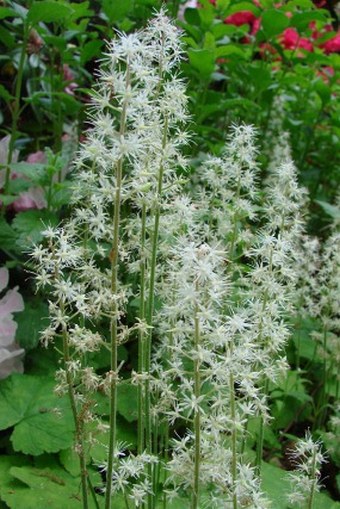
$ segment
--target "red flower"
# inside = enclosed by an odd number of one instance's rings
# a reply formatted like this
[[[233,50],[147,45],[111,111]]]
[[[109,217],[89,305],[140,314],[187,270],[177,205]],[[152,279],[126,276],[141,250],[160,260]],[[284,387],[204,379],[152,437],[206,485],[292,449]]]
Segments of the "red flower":
[[[281,37],[281,42],[284,48],[287,49],[294,50],[298,48],[304,49],[311,52],[313,51],[313,45],[308,39],[300,37],[297,31],[293,28],[287,28],[283,33]]]
[[[325,43],[324,43],[322,47],[324,48],[326,54],[340,52],[340,31],[337,35],[330,39]]]
[[[229,24],[235,25],[236,26],[240,26],[244,24],[248,24],[252,26],[256,19],[256,17],[252,12],[248,11],[241,11],[228,16],[224,21],[224,23]]]
[[[253,35],[255,35],[259,30],[261,26],[261,18],[255,18],[255,19],[252,26],[251,33]]]

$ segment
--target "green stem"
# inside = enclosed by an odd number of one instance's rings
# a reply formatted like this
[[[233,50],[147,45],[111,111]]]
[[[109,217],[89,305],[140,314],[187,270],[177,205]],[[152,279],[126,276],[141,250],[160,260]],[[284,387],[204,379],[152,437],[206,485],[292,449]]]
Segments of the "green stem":
[[[237,472],[237,442],[236,417],[236,404],[235,397],[234,380],[234,376],[231,371],[229,376],[230,394],[230,408],[232,424],[232,437],[231,435],[232,443],[232,461],[231,470],[233,486],[233,493],[232,497],[233,505],[233,509],[238,509],[238,503],[236,490]]]
[[[157,204],[154,213],[154,221],[150,270],[149,291],[147,309],[147,324],[149,328],[147,333],[145,349],[145,373],[150,374],[151,354],[152,330],[153,316],[154,312],[155,292],[156,267],[157,263],[157,253],[159,230],[161,211],[161,206],[160,202],[162,194],[164,166],[162,161],[159,170],[157,189]],[[149,379],[147,375],[145,385],[145,417],[146,439],[146,450],[149,455],[152,451],[151,422],[151,415],[150,410],[151,404]],[[162,145],[162,149],[165,149],[167,142],[168,121],[166,117],[164,127]]]
[[[312,468],[311,477],[313,481],[310,492],[307,505],[307,509],[313,509],[314,497],[315,493],[315,489],[317,481],[316,476],[316,447],[313,452]]]
[[[262,414],[260,417],[260,427],[259,434],[256,451],[256,469],[258,476],[260,476],[261,470],[263,452],[264,434],[264,420]],[[262,346],[263,338],[263,317],[267,304],[269,296],[266,288],[263,298],[261,315],[259,327],[259,332],[258,343]],[[272,272],[273,268],[273,252],[272,249],[270,253],[269,264],[269,271]],[[265,395],[267,396],[269,389],[269,382],[266,378],[264,389]]]
[[[110,385],[110,418],[108,461],[106,476],[105,505],[105,509],[111,509],[112,478],[116,441],[117,394],[117,381],[118,375],[117,371],[118,365],[117,366],[118,332],[118,314],[119,312],[117,300],[115,298],[110,323],[111,360]],[[117,295],[118,285],[118,266],[119,258],[118,254],[119,246],[119,232],[121,205],[122,182],[123,158],[120,158],[116,166],[116,187],[113,214],[113,239],[111,255],[111,291],[113,295]],[[125,97],[121,114],[120,129],[120,136],[124,135],[126,124],[126,114],[128,98]],[[128,88],[130,80],[129,65],[126,71],[126,89]]]
[[[326,408],[328,402],[326,388],[327,380],[327,328],[325,325],[323,328],[323,351],[324,355],[323,364],[322,385],[321,392],[318,402],[318,406],[316,411],[317,415],[317,421],[316,419],[317,424],[316,429],[321,429],[327,411]]]
[[[192,509],[198,509],[199,505],[200,470],[201,444],[201,413],[199,407],[195,408],[194,424],[195,446],[194,471],[194,481],[192,501]],[[201,378],[200,367],[201,363],[198,356],[200,343],[200,326],[198,314],[198,305],[195,306],[194,331],[194,339],[196,354],[194,362],[194,390],[196,402],[199,400],[201,392]]]
[[[142,323],[145,319],[145,249],[146,227],[146,204],[143,202],[142,211],[141,242],[141,254],[140,267],[141,271],[140,280],[140,304],[139,317]],[[142,383],[139,383],[138,388],[138,453],[141,454],[144,449],[144,408],[145,406],[143,390],[144,388]],[[144,331],[141,329],[139,333],[138,346],[138,373],[143,373],[145,362],[145,344]]]
[[[91,481],[90,476],[87,477],[88,486],[89,486],[92,497],[95,507],[95,509],[100,509],[100,508],[93,485]]]
[[[260,477],[261,473],[262,459],[263,454],[264,434],[264,420],[262,414],[260,417],[260,426],[258,439],[256,451],[256,471],[258,476]],[[265,382],[264,393],[267,397],[269,390],[269,383],[268,378]]]
[[[72,378],[68,368],[68,364],[70,360],[70,356],[68,338],[69,337],[65,326],[62,331],[63,343],[63,349],[64,365],[66,373],[66,378],[68,389],[68,394],[69,398],[74,421],[75,424],[77,452],[79,456],[81,477],[82,497],[83,509],[89,509],[87,487],[88,479],[85,455],[84,449],[83,430],[78,414],[76,404],[76,400],[74,391]]]
[[[7,158],[7,164],[5,176],[4,187],[4,194],[6,195],[8,192],[11,171],[10,166],[11,165],[14,151],[15,142],[17,138],[18,124],[20,113],[20,102],[24,67],[25,63],[27,46],[29,34],[29,26],[27,22],[24,22],[24,29],[22,47],[18,68],[15,87],[15,95],[13,108],[12,113],[11,135],[10,137]],[[3,212],[4,210],[4,204],[3,206]]]

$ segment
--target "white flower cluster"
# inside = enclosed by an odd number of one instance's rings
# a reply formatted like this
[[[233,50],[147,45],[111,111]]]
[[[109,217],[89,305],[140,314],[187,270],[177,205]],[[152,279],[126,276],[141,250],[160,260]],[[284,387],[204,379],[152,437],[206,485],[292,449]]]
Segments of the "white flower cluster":
[[[320,478],[321,474],[320,469],[326,458],[322,452],[321,443],[313,440],[311,434],[307,432],[304,439],[301,439],[294,444],[294,448],[290,452],[290,456],[296,467],[295,471],[289,473],[289,478],[291,483],[292,489],[288,496],[289,502],[295,507],[304,507],[307,502],[307,507],[313,507],[313,501],[315,493],[320,490]]]
[[[42,338],[46,345],[61,335],[64,347],[64,368],[58,372],[58,391],[71,393],[76,414],[79,452],[84,450],[80,436],[85,422],[90,421],[90,394],[102,388],[110,398],[110,450],[107,465],[103,466],[108,479],[105,496],[121,491],[126,499],[141,508],[153,497],[161,474],[157,451],[165,460],[164,482],[168,496],[176,496],[184,490],[191,499],[191,507],[264,509],[269,505],[261,492],[258,473],[244,453],[249,419],[259,416],[262,424],[270,419],[267,401],[268,380],[274,381],[287,366],[282,352],[289,335],[287,317],[293,310],[296,273],[297,246],[303,232],[304,191],[299,188],[293,162],[287,159],[270,173],[261,205],[255,128],[243,125],[233,127],[221,157],[209,157],[199,170],[193,192],[183,193],[184,173],[187,163],[180,150],[189,140],[182,127],[188,118],[184,83],[175,73],[182,54],[178,32],[162,11],[143,31],[130,35],[120,34],[109,46],[99,73],[98,85],[93,94],[87,137],[80,150],[76,163],[72,216],[61,226],[44,230],[45,243],[35,247],[33,254],[37,267],[37,285],[49,289],[51,321]],[[129,452],[125,458],[118,451],[115,434],[117,386],[120,380],[116,346],[138,337],[138,369],[130,375],[138,391],[138,455]],[[87,354],[104,347],[110,351],[112,369],[101,378],[86,362]],[[181,437],[171,438],[174,424],[184,429]],[[263,429],[259,437],[258,463],[262,456]]]

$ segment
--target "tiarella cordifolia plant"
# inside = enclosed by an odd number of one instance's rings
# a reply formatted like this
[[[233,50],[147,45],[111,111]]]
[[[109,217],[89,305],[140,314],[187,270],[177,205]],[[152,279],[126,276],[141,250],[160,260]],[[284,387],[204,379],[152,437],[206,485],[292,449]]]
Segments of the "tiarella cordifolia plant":
[[[186,162],[180,151],[189,139],[183,128],[188,116],[184,84],[176,73],[182,50],[177,30],[162,10],[143,31],[131,35],[119,34],[108,46],[92,97],[87,135],[76,160],[71,217],[60,226],[44,230],[45,242],[35,247],[32,253],[38,267],[37,285],[48,288],[50,296],[50,324],[41,335],[45,345],[62,338],[64,367],[57,372],[58,392],[69,395],[75,426],[75,449],[80,459],[83,507],[89,508],[89,492],[96,498],[89,473],[89,450],[95,439],[93,428],[108,429],[107,461],[99,465],[106,480],[101,489],[108,509],[121,494],[126,506],[154,508],[160,502],[159,485],[163,485],[162,502],[166,508],[168,498],[185,496],[191,508],[260,509],[269,506],[259,486],[264,424],[270,419],[267,400],[269,381],[274,381],[287,366],[282,351],[288,337],[287,314],[293,310],[295,281],[295,249],[303,231],[304,193],[297,184],[295,167],[289,159],[271,171],[261,206],[254,127],[234,125],[221,157],[209,157],[198,171],[198,179],[191,194],[182,192]],[[138,364],[127,383],[138,386],[138,442],[136,451],[117,441],[117,392],[122,379],[117,347],[130,340],[138,341]],[[259,418],[257,469],[246,449],[249,420]],[[110,370],[100,376],[88,361],[89,354],[105,348],[110,352]],[[109,397],[109,424],[103,423],[96,414],[94,400],[99,390]],[[181,436],[173,434],[173,428],[184,430]]]
[[[307,432],[304,439],[301,439],[294,444],[294,448],[290,452],[290,456],[295,466],[295,471],[290,473],[289,477],[292,487],[292,489],[288,497],[291,504],[295,507],[302,507],[308,509],[313,509],[315,494],[320,488],[321,465],[325,462],[325,456],[322,452],[322,446],[320,442],[314,441],[310,433]]]

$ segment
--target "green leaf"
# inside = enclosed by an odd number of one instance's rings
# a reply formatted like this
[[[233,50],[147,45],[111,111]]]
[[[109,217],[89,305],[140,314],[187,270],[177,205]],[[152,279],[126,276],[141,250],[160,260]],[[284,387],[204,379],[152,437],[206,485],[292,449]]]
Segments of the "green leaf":
[[[10,166],[11,170],[26,176],[33,182],[39,183],[44,174],[46,165],[38,163],[18,162],[20,163],[12,163]]]
[[[55,381],[48,377],[15,374],[0,383],[0,429],[6,429],[14,425],[14,430],[11,435],[11,440],[14,450],[24,452],[25,454],[38,455],[44,452],[57,452],[71,446],[73,441],[74,427],[71,410],[67,399],[57,397],[54,393]],[[62,416],[58,416],[55,409],[60,409]]]
[[[58,509],[62,508],[73,509],[82,509],[83,506],[79,489],[80,483],[80,478],[72,476],[61,467],[47,468],[41,469],[31,466],[15,467],[10,468],[10,474],[14,477],[14,482],[10,484],[7,488],[1,491],[2,498],[10,508],[17,509]],[[91,509],[95,507],[91,497],[88,504]]]
[[[12,9],[4,7],[0,7],[0,19],[4,19],[10,17],[15,17],[16,15],[15,11]]]
[[[214,70],[215,66],[215,55],[213,50],[209,49],[189,49],[188,51],[189,59],[191,64],[203,77],[208,78]]]
[[[21,194],[20,193],[28,190],[32,185],[33,184],[26,179],[18,178],[13,179],[15,180],[10,180],[9,185],[9,192],[15,195]],[[3,199],[3,195],[1,195],[1,199]],[[15,196],[16,200],[19,196]]]
[[[48,224],[55,225],[57,224],[57,218],[54,214],[45,210],[29,210],[17,214],[12,223],[13,228],[17,234],[17,244],[22,250],[31,249],[33,244],[42,241],[42,232]]]
[[[218,46],[215,51],[215,54],[216,58],[226,57],[235,55],[239,58],[245,59],[246,58],[246,54],[245,50],[240,47],[237,46],[232,44],[222,46]]]
[[[83,65],[90,60],[99,55],[101,48],[103,44],[103,41],[98,40],[94,40],[87,43],[82,47],[80,60],[81,64],[82,65]]]
[[[118,385],[118,393],[117,410],[121,416],[123,416],[128,422],[132,422],[137,420],[138,416],[137,409],[137,388],[129,382],[123,382]]]
[[[253,64],[248,66],[248,70],[249,80],[252,84],[254,88],[256,95],[265,90],[269,87],[272,82],[272,78],[270,73],[268,69],[267,69],[262,66],[257,66]]]
[[[324,13],[320,10],[314,10],[309,12],[299,12],[292,15],[291,21],[291,25],[299,31],[303,31],[308,27],[311,22],[318,20],[327,22],[327,18]]]
[[[33,349],[38,345],[40,338],[40,331],[46,327],[47,327],[49,321],[48,317],[49,313],[47,304],[40,299],[31,297],[25,304],[25,312],[18,314],[16,320],[18,327],[16,334],[16,339],[25,350]]]
[[[56,1],[50,0],[42,0],[44,1],[35,2],[29,10],[27,18],[30,23],[35,24],[42,22],[50,23],[53,22],[62,22],[68,19],[72,15],[73,11],[68,5]]]
[[[107,461],[107,454],[109,442],[109,436],[108,432],[97,432],[97,426],[93,430],[93,435],[95,440],[93,445],[91,446],[89,454],[96,464],[101,464]],[[137,435],[135,426],[129,423],[124,419],[123,419],[118,416],[117,423],[117,440],[122,443],[127,444],[127,447],[135,448],[137,445]]]
[[[8,224],[4,218],[0,218],[0,249],[8,250],[11,251],[15,251],[17,247],[16,244],[16,234],[12,227]]]
[[[228,13],[232,14],[237,12],[244,11],[249,11],[255,14],[255,15],[259,15],[261,11],[260,10],[255,4],[256,3],[249,2],[243,1],[245,2],[239,2],[235,3],[228,9]]]
[[[125,1],[117,0],[102,0],[102,9],[109,19],[110,23],[122,20],[124,17],[130,13],[133,7],[133,0],[123,0]]]
[[[315,200],[315,202],[319,204],[328,215],[337,220],[339,220],[340,218],[340,208],[336,206],[323,201]]]
[[[1,197],[1,202],[6,206],[10,205],[12,203],[18,199],[18,197],[17,195],[13,195],[7,194],[6,195],[2,194]]]
[[[270,499],[275,509],[288,509],[288,504],[285,495],[290,492],[290,486],[286,476],[287,474],[286,472],[276,467],[265,462],[262,462],[261,471],[261,476],[262,480],[261,487],[265,493]]]
[[[276,9],[270,9],[265,11],[262,17],[262,27],[266,35],[266,36],[270,38],[280,34],[288,27],[290,23],[289,19],[283,12]]]
[[[1,488],[3,487],[13,479],[9,472],[10,468],[14,466],[25,466],[30,464],[29,458],[23,455],[11,455],[5,456],[3,454],[0,458],[0,497],[1,495]]]
[[[11,49],[14,47],[15,47],[15,39],[10,31],[5,28],[0,26],[0,41],[7,47]]]
[[[77,453],[75,452],[74,448],[71,448],[60,451],[59,456],[60,461],[61,463],[64,467],[71,475],[75,477],[80,476],[80,466],[79,457]]]
[[[265,462],[262,462],[261,471],[261,476],[262,480],[261,487],[266,495],[268,496],[272,503],[272,507],[276,509],[292,509],[287,500],[287,495],[292,491],[287,472],[277,467]],[[314,504],[314,509],[340,509],[340,503],[333,501],[326,493],[315,493]]]
[[[13,97],[10,93],[4,86],[0,84],[0,97],[6,101],[7,102],[11,101],[13,98]]]
[[[186,8],[185,12],[184,13],[184,18],[186,22],[192,25],[200,26],[201,19],[196,8]]]

